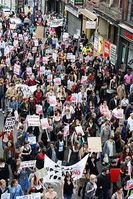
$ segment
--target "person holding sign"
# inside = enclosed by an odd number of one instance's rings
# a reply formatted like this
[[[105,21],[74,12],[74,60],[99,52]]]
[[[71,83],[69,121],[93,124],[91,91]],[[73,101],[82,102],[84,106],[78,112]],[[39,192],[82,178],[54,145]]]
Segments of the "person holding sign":
[[[15,179],[13,179],[11,183],[11,185],[9,185],[8,190],[9,188],[10,198],[12,199],[16,199],[17,196],[22,196],[23,194],[23,192],[21,186],[19,185],[17,180]]]

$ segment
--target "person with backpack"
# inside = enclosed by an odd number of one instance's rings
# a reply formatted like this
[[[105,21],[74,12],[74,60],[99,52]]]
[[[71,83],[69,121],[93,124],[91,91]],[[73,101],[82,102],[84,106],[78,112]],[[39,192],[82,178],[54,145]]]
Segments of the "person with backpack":
[[[90,180],[86,185],[84,199],[95,199],[96,198],[96,194],[97,184],[96,183],[97,179],[95,175],[93,174],[90,175]]]

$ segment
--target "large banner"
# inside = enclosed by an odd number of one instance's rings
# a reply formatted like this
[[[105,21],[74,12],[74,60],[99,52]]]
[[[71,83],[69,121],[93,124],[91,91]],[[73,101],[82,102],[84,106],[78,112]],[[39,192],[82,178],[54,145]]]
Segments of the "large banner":
[[[72,178],[75,180],[80,179],[82,177],[83,173],[88,157],[88,155],[87,155],[81,160],[77,163],[73,165],[69,166],[63,166],[58,163],[58,162],[56,163],[51,160],[46,154],[45,157],[44,167],[47,171],[46,175],[44,177],[44,182],[49,182],[58,181],[62,180],[64,175],[65,175],[67,171],[68,172],[72,173]]]

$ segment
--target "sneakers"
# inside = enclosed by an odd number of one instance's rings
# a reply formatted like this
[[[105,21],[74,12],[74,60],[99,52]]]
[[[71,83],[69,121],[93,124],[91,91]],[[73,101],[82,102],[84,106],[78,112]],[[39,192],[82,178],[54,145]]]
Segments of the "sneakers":
[[[0,112],[2,112],[2,109],[0,107]]]

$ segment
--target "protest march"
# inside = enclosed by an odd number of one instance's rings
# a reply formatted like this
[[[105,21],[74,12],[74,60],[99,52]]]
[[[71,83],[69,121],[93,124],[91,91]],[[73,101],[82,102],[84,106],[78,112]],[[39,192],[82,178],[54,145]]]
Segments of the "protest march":
[[[105,57],[101,55],[97,56],[93,53],[93,47],[86,44],[86,36],[83,31],[80,36],[80,45],[77,47],[79,41],[77,37],[68,33],[64,23],[64,19],[60,19],[55,13],[46,14],[45,20],[40,10],[37,10],[34,24],[32,20],[31,14],[22,12],[17,13],[17,17],[22,20],[22,25],[11,24],[10,17],[6,18],[1,15],[2,26],[0,32],[0,116],[4,121],[1,125],[0,137],[2,145],[2,150],[0,154],[0,198],[3,199],[109,199],[133,199],[133,70],[127,66],[124,71],[115,68],[110,61],[110,57]],[[27,18],[32,22],[30,23],[23,21]],[[16,19],[16,14],[12,12],[12,17]]]

